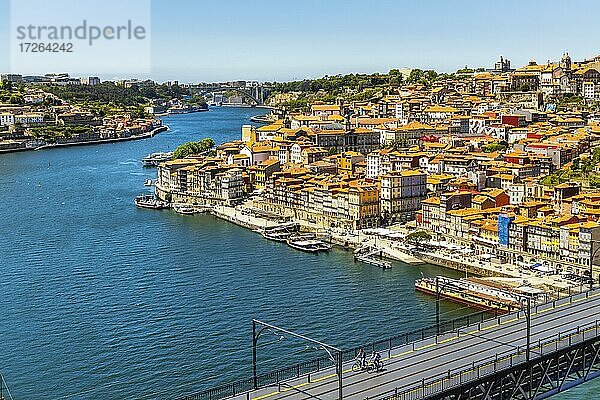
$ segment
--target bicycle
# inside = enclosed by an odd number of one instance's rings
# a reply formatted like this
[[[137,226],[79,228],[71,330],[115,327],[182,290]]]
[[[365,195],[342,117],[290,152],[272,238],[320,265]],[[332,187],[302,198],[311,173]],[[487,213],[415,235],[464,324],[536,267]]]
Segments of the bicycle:
[[[354,363],[352,366],[352,371],[354,372],[358,372],[364,370],[363,365],[361,360],[357,358],[358,359],[355,359]]]
[[[376,361],[371,361],[367,363],[366,367],[366,371],[369,373],[379,372],[383,370],[383,362],[380,360]]]

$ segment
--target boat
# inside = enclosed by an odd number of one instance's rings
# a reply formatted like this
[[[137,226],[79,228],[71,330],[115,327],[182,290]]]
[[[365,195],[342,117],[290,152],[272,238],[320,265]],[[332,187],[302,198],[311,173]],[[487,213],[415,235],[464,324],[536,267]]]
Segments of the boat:
[[[279,242],[285,242],[292,238],[299,238],[297,233],[300,227],[299,223],[285,223],[278,225],[272,226],[257,230],[257,232],[267,239]]]
[[[173,206],[173,210],[178,213],[184,215],[192,215],[197,213],[197,211],[194,207],[188,206],[182,205],[184,206]]]
[[[262,236],[269,240],[277,241],[278,242],[285,242],[292,237],[293,233],[292,232],[282,231],[277,231],[273,232],[269,231],[261,231]]]
[[[295,237],[287,240],[287,244],[291,247],[298,250],[315,253],[323,251],[329,251],[332,247],[331,245],[321,240],[315,239],[307,239]]]
[[[189,107],[183,106],[173,106],[168,109],[167,112],[169,115],[178,114],[185,114],[198,112],[209,111],[208,107],[204,107],[190,106]]]
[[[261,115],[257,116],[254,116],[250,117],[250,121],[258,123],[269,123],[273,122],[271,118],[269,118],[269,115]]]
[[[154,181],[151,179],[146,179],[144,183],[145,186],[154,186]]]
[[[168,207],[168,204],[155,198],[154,195],[148,194],[138,195],[134,200],[134,204],[140,208],[153,209],[163,209]]]
[[[197,206],[185,204],[175,204],[170,207],[174,210],[174,211],[180,214],[185,215],[192,215],[201,213],[205,213],[210,211],[210,207],[206,206]]]
[[[142,163],[144,167],[155,167],[159,164],[163,162],[171,160],[173,157],[174,152],[155,152],[157,153],[152,153],[148,155],[142,159]]]
[[[458,280],[445,277],[439,276],[436,283],[436,278],[424,277],[415,281],[415,290],[434,296],[438,293],[440,297],[456,303],[463,304],[474,308],[501,313],[509,313],[522,308],[521,295],[465,279]]]
[[[389,262],[384,260],[378,259],[364,255],[355,255],[355,260],[358,261],[368,264],[372,265],[377,266],[383,269],[391,269],[393,265]]]

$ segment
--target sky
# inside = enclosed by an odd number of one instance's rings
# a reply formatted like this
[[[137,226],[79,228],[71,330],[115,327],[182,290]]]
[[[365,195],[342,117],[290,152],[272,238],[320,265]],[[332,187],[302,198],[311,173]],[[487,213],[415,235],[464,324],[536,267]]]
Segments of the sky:
[[[386,72],[392,68],[418,68],[449,72],[465,66],[491,67],[500,55],[510,59],[513,67],[521,66],[533,59],[539,63],[559,59],[566,50],[575,61],[600,54],[600,26],[597,22],[597,2],[592,0],[553,1],[543,0],[462,0],[458,1],[426,0],[218,0],[148,0],[150,4],[151,31],[150,70],[129,72],[127,77],[116,71],[98,73],[104,79],[132,77],[155,79],[159,81],[204,82],[233,80],[284,81],[355,72]],[[13,33],[10,27],[10,0],[0,0],[0,72],[10,71],[9,40]],[[35,62],[30,69],[38,73],[59,72],[46,70],[43,62]],[[65,71],[77,76],[79,67],[68,65]],[[80,0],[81,4],[102,4],[97,0]],[[62,0],[45,2],[53,7]],[[135,19],[136,15],[128,15],[123,18]],[[63,12],[68,17],[70,7]]]

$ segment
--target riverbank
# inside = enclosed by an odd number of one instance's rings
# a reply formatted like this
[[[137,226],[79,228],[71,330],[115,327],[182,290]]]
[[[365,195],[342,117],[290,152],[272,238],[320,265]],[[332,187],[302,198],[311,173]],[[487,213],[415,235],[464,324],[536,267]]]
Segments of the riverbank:
[[[305,221],[290,221],[300,224],[300,231],[321,234],[328,238],[329,243],[350,251],[363,247],[373,247],[379,249],[383,257],[411,265],[418,265],[425,264],[426,262],[402,251],[394,244],[385,240],[379,239],[364,232],[358,231],[354,234],[346,232],[336,231],[324,231],[318,227]],[[248,206],[252,203],[248,203],[235,207],[220,205],[210,207],[209,213],[218,218],[251,230],[260,230],[278,225],[282,223],[283,217],[276,221],[276,217],[268,218],[256,215],[256,210]]]
[[[251,230],[260,230],[281,224],[284,220],[300,224],[301,231],[317,233],[327,236],[330,243],[347,250],[352,251],[359,248],[368,247],[377,249],[382,257],[414,266],[425,264],[429,264],[460,272],[468,276],[484,277],[492,283],[508,286],[517,286],[528,285],[540,288],[547,292],[565,292],[571,288],[576,289],[576,285],[564,279],[559,275],[540,275],[532,271],[527,271],[512,264],[500,264],[487,260],[479,259],[475,256],[454,253],[440,249],[432,251],[423,249],[417,250],[409,250],[403,242],[376,234],[369,230],[346,232],[335,230],[326,230],[305,221],[292,221],[275,215],[268,217],[257,215],[258,211],[251,206],[252,201],[248,201],[236,207],[231,207],[223,205],[213,205],[210,209],[209,213],[218,218]]]
[[[48,144],[36,147],[31,147],[15,148],[0,150],[0,154],[4,153],[8,153],[28,151],[34,151],[46,149],[55,148],[101,144],[121,142],[151,138],[157,134],[168,130],[168,125],[162,125],[150,131],[140,134],[127,137],[82,141],[74,142],[60,143]]]

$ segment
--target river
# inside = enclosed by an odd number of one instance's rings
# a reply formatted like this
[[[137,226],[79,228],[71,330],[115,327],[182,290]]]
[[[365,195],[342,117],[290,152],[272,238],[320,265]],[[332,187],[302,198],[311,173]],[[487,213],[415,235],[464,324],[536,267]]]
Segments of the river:
[[[14,399],[123,399],[170,398],[250,375],[251,318],[264,319],[344,348],[429,325],[434,321],[435,301],[413,291],[414,280],[423,274],[454,273],[431,266],[412,267],[397,262],[390,271],[354,262],[350,253],[337,248],[328,254],[314,255],[298,252],[278,243],[269,242],[252,232],[209,216],[183,216],[171,212],[135,209],[131,200],[142,191],[145,178],[155,178],[155,170],[142,168],[140,159],[151,152],[171,150],[183,142],[211,137],[218,143],[239,138],[241,126],[262,110],[237,108],[215,108],[208,112],[165,117],[171,130],[145,140],[0,155],[0,246],[0,368]],[[286,338],[274,337],[260,354],[261,371],[314,355],[315,350]],[[592,383],[555,398],[586,399],[598,392],[599,383]],[[445,319],[471,312],[454,304],[441,304]]]

